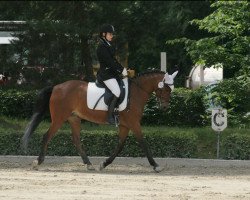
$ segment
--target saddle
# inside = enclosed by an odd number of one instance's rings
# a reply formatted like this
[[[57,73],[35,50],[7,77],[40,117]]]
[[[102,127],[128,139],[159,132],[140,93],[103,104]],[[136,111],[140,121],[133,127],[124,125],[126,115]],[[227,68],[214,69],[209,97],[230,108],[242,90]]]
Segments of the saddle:
[[[108,89],[110,88],[107,88],[105,84],[100,82],[97,79],[95,83],[97,87],[101,88],[105,88],[105,92],[104,93],[100,98],[103,96],[104,97],[104,101],[106,105],[110,105],[112,98],[114,94]],[[123,81],[122,80],[118,81],[118,82],[120,89],[121,93],[119,98],[118,99],[116,107],[121,104],[124,99],[125,95],[125,85]]]
[[[87,96],[87,105],[89,109],[100,110],[108,111],[108,106],[112,100],[113,94],[105,85],[106,84],[97,81],[95,82],[90,82],[88,83]],[[118,111],[120,111],[124,110],[127,106],[128,99],[127,101],[128,95],[128,78],[125,78],[120,81],[118,81],[118,83],[120,87],[121,93],[119,98],[117,102],[117,106]]]

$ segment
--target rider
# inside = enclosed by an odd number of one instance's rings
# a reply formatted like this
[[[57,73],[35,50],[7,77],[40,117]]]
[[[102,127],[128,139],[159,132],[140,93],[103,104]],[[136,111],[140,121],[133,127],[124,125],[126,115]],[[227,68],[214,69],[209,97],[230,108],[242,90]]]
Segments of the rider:
[[[97,49],[97,56],[100,64],[100,68],[97,73],[97,80],[104,83],[109,90],[114,94],[113,98],[108,108],[108,117],[107,121],[111,124],[115,124],[115,120],[113,114],[116,104],[121,92],[120,89],[119,85],[117,80],[121,80],[121,75],[126,76],[127,76],[127,70],[116,60],[115,55],[115,51],[111,44],[112,38],[113,40],[113,35],[115,31],[113,26],[110,24],[103,24],[100,30],[100,42]]]

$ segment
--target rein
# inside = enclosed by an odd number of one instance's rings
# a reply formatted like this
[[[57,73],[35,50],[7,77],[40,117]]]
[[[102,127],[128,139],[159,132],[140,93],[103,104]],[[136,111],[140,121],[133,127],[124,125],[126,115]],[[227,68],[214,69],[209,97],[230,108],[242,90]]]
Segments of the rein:
[[[136,81],[131,79],[131,82],[136,83],[134,84],[138,87],[144,92],[150,96],[152,94],[146,91],[146,90],[142,88],[137,79]],[[168,86],[169,87],[175,85],[173,84],[168,84],[164,83],[164,86]],[[160,90],[162,93],[162,88],[158,88],[154,91]]]
[[[164,88],[166,87],[170,87],[171,89],[170,85],[171,86],[175,84],[170,84],[164,83],[164,84],[163,88],[161,88],[157,88],[154,92],[160,91],[159,92],[159,97],[157,97],[157,101],[159,106],[160,107],[162,103],[162,97],[163,99],[162,95],[163,89]],[[150,93],[143,88],[139,82],[137,78],[136,80],[131,80],[131,82],[135,83],[136,86],[149,96],[151,95],[151,91]]]

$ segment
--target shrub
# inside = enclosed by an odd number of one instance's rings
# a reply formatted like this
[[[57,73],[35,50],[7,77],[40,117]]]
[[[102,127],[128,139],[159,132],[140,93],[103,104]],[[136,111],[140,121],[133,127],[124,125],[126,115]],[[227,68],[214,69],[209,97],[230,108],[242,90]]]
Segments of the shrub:
[[[212,107],[211,102],[215,105],[218,105],[222,108],[227,109],[228,113],[228,123],[240,127],[244,127],[250,125],[250,92],[248,86],[242,84],[237,80],[231,79],[227,79],[221,82],[208,93],[207,87],[202,87],[198,89],[194,90],[190,90],[185,88],[176,88],[173,93],[172,93],[168,110],[166,112],[162,112],[157,106],[156,98],[153,94],[145,108],[144,113],[142,120],[142,124],[157,125],[180,126],[187,126],[191,127],[209,125],[211,122],[211,111]]]
[[[227,159],[234,159],[249,160],[250,158],[250,134],[239,134],[235,133],[226,137],[223,141],[222,146],[224,150],[224,158]]]
[[[209,125],[211,120],[211,113],[208,109],[210,105],[209,103],[211,100],[228,110],[228,123],[243,127],[250,124],[250,115],[248,114],[250,110],[250,92],[248,88],[236,80],[229,79],[223,81],[211,90],[212,95],[210,97],[205,87],[194,90],[183,88],[176,88],[173,92],[171,96],[169,107],[166,112],[161,111],[158,107],[155,95],[153,94],[145,107],[142,119],[142,124],[155,126],[156,125],[179,126],[187,126],[191,127]],[[37,96],[37,90],[30,90],[26,91],[20,88],[18,89],[0,90],[0,114],[12,117],[27,118],[31,117],[34,103]]]
[[[33,107],[34,103],[34,100],[36,96],[36,91],[20,91],[16,89],[11,89],[9,90],[1,90],[0,93],[0,114],[3,115],[11,117],[21,117],[26,118],[31,116],[32,114]]]
[[[203,103],[206,107],[207,108],[207,112],[205,114],[206,121],[210,122],[211,112],[208,108],[209,108],[209,101],[211,101],[215,104],[225,109],[227,109],[228,115],[228,119],[230,120],[230,124],[231,124],[239,126],[244,126],[250,122],[250,116],[247,116],[247,112],[249,112],[250,110],[250,93],[249,89],[247,85],[243,85],[242,83],[235,79],[226,79],[218,84],[217,86],[212,88],[210,94],[206,94],[203,99]]]
[[[158,133],[150,134],[146,134],[146,140],[151,150],[154,157],[191,157],[195,154],[196,148],[196,142],[197,138],[195,134],[180,132],[171,132],[163,134]],[[115,132],[111,131],[104,133],[100,131],[91,131],[93,132],[85,131],[81,133],[81,143],[85,146],[87,154],[90,156],[110,156],[117,144],[118,140],[117,134]],[[49,144],[48,149],[47,155],[70,156],[74,156],[78,154],[72,142],[71,136],[68,132],[64,132],[60,131],[52,140]],[[0,139],[0,155],[17,155],[24,154],[20,147],[21,133],[2,133]],[[123,150],[118,156],[128,156],[133,157],[144,156],[144,154],[137,143],[136,139],[133,135],[129,135]],[[41,146],[42,134],[34,134],[30,141],[28,150],[27,155],[38,155],[40,151]]]
[[[148,103],[145,108],[144,113],[142,120],[142,124],[153,125],[157,125],[180,126],[200,126],[204,124],[203,116],[205,111],[205,109],[202,102],[203,92],[202,90],[198,90],[194,91],[188,89],[182,88],[176,88],[171,96],[169,107],[166,112],[161,111],[157,106],[157,102],[154,95],[150,98]]]

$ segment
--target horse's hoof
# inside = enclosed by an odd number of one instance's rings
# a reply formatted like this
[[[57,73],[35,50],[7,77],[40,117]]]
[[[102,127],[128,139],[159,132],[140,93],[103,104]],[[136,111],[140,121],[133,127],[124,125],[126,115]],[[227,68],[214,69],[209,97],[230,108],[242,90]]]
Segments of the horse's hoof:
[[[154,171],[158,173],[162,171],[164,168],[159,166],[155,166],[157,167],[154,167]]]
[[[87,170],[91,170],[90,171],[96,170],[95,169],[92,164],[88,164],[87,166]]]
[[[101,162],[99,166],[99,171],[101,171],[105,168],[104,163],[105,162]]]
[[[34,160],[32,163],[32,166],[31,166],[33,170],[38,170],[38,160]]]

